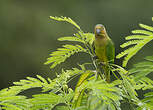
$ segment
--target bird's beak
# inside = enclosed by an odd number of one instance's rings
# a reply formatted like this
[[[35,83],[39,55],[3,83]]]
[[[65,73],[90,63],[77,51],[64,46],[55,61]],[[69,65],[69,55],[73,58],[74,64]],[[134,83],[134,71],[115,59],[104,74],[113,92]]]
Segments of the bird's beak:
[[[97,36],[98,35],[100,35],[101,31],[100,29],[96,29]]]

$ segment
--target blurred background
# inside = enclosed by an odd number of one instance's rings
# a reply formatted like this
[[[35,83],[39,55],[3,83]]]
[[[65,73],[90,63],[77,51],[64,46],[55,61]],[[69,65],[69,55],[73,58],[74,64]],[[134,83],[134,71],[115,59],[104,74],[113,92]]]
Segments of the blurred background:
[[[104,24],[110,37],[111,37],[115,44],[116,48],[116,54],[123,50],[118,46],[124,42],[125,42],[124,37],[131,34],[131,30],[139,28],[138,24],[141,23],[152,25],[151,17],[153,17],[153,0],[89,0],[36,0],[0,0],[0,87],[1,89],[12,85],[12,82],[17,81],[24,78],[28,76],[34,76],[37,74],[41,75],[45,77],[54,77],[56,73],[60,72],[62,67],[66,69],[70,69],[76,66],[76,63],[81,63],[90,61],[90,57],[84,57],[87,55],[82,55],[78,54],[73,56],[64,63],[58,65],[55,69],[51,70],[47,64],[47,66],[43,64],[49,56],[49,52],[50,53],[65,43],[57,41],[58,37],[66,36],[70,36],[76,32],[75,28],[71,25],[67,23],[52,21],[49,18],[49,16],[66,16],[71,18],[78,23],[85,32],[93,32],[94,26],[98,23]],[[133,63],[143,60],[144,56],[153,55],[153,41],[147,45],[134,57],[129,61],[128,68],[132,67]],[[116,62],[118,64],[121,62],[117,59]]]

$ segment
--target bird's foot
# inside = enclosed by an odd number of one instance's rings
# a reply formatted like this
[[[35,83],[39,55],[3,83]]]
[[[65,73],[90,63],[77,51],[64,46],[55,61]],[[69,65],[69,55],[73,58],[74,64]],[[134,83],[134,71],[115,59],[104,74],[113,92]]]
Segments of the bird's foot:
[[[98,56],[93,56],[93,60],[94,60],[98,59]]]
[[[106,65],[106,62],[100,62],[99,64],[103,66]]]

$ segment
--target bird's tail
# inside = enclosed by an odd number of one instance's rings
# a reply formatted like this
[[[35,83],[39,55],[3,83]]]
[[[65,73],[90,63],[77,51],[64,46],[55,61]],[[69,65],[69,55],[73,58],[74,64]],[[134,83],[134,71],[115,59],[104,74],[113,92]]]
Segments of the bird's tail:
[[[108,65],[103,65],[104,74],[107,82],[110,83],[110,70]]]
[[[98,71],[101,78],[104,79],[105,78],[108,83],[110,83],[111,79],[110,81],[110,70],[108,62],[107,64],[104,64],[100,65],[102,64],[98,65]],[[104,75],[105,77],[103,77],[103,73]]]

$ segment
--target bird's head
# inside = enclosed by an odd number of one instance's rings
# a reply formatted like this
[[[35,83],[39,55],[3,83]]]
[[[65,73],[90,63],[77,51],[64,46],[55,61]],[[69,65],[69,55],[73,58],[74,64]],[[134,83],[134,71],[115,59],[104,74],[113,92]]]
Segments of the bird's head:
[[[105,36],[106,33],[105,28],[102,24],[97,24],[95,27],[95,35],[98,36]]]

